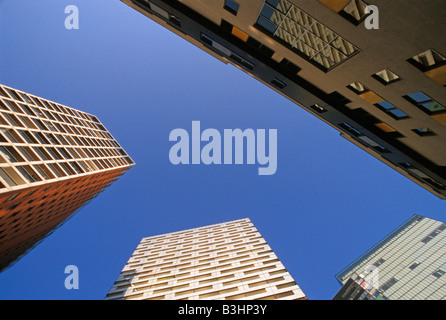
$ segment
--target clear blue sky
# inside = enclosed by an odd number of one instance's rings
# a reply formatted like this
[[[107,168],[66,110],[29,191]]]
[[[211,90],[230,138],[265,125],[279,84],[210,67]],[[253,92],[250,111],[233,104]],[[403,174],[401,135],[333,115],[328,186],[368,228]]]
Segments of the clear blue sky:
[[[0,82],[16,88],[96,115],[136,162],[136,166],[9,269],[0,274],[0,299],[103,299],[142,237],[249,217],[292,275],[309,299],[331,299],[340,288],[334,275],[415,213],[446,222],[445,203],[339,136],[338,132],[254,79],[234,67],[220,62],[117,0],[0,0]],[[202,128],[229,129],[278,129],[278,169],[274,176],[258,176],[257,165],[174,166],[169,161],[169,132],[176,128],[190,129],[192,120],[200,120]],[[75,5],[79,7],[80,21],[79,30],[67,30],[64,26],[66,5]],[[66,265],[76,265],[79,269],[79,290],[67,290],[64,286]]]

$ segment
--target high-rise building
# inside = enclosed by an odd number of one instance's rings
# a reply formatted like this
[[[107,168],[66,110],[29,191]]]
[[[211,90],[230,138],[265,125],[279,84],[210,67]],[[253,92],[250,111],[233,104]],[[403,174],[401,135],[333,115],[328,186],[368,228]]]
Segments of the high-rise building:
[[[0,84],[0,272],[10,266],[28,251],[53,231],[76,211],[97,195],[134,165],[133,161],[95,116]]]
[[[446,223],[420,216],[414,215],[386,237],[336,275],[337,280],[343,285],[333,299],[340,300],[446,300]]]
[[[443,32],[445,25],[444,12],[446,5],[442,0],[425,1],[421,6],[418,2],[402,0],[374,0],[365,2],[361,0],[214,0],[120,0],[126,4],[223,62],[232,64],[300,106],[340,132],[341,136],[440,198],[446,199],[446,43]]]
[[[176,232],[143,238],[107,295],[106,300],[126,299],[143,300],[284,300],[306,300],[305,295],[250,220],[248,218]]]

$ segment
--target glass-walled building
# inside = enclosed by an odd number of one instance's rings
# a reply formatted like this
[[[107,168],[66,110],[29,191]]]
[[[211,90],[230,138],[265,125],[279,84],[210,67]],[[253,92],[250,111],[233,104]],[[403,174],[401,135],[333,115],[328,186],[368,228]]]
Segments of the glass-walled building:
[[[342,287],[333,299],[340,300],[446,300],[446,224],[442,222],[417,215],[414,215],[398,228],[337,274],[336,277]]]

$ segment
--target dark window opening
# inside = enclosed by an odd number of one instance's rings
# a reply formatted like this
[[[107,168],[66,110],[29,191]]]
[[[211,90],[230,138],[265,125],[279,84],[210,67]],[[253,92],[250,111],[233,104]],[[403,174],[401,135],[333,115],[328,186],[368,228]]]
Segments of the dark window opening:
[[[342,123],[338,125],[352,135],[357,137],[363,135],[362,133],[347,123]]]
[[[414,270],[418,265],[419,267],[419,263],[414,263],[410,266],[409,267],[410,270]]]
[[[280,80],[276,78],[271,81],[271,83],[277,87],[281,89],[285,88],[287,85],[287,84]]]
[[[416,129],[412,129],[413,133],[414,132],[421,137],[430,136],[434,136],[437,134],[428,128],[418,128]]]
[[[225,32],[230,33],[232,32],[233,25],[225,20],[223,18],[221,21],[220,27],[221,25],[221,27]]]
[[[234,15],[238,15],[237,14],[239,8],[239,4],[236,2],[232,0],[225,0],[224,9],[225,9]]]
[[[169,16],[169,21],[173,23],[175,25],[179,27],[181,27],[181,23],[180,19],[175,16],[171,14]]]
[[[265,56],[269,58],[271,58],[274,53],[274,50],[271,49],[260,42],[251,37],[249,37],[247,41],[247,44],[261,53]]]
[[[446,272],[440,269],[441,270],[438,270],[431,275],[435,276],[437,278],[439,278],[446,273]]]
[[[285,58],[282,60],[279,65],[284,69],[289,72],[295,74],[299,73],[301,70],[301,68],[295,64]]]
[[[345,105],[351,102],[351,100],[350,100],[343,95],[336,91],[335,91],[331,93],[330,92],[329,97],[334,100],[338,103]]]
[[[392,278],[382,285],[380,289],[384,291],[387,290],[395,284],[398,280],[394,278]]]

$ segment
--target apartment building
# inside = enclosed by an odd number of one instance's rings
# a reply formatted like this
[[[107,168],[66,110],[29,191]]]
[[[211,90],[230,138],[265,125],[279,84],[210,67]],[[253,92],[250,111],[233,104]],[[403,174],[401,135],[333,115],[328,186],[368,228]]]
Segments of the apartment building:
[[[0,272],[9,267],[81,208],[131,168],[135,163],[95,116],[4,85],[0,85]]]
[[[130,258],[106,296],[106,300],[307,300],[305,295],[273,251],[250,220],[247,218],[165,234],[143,238]]]
[[[332,300],[446,300],[446,223],[416,215],[414,215],[370,249],[338,273],[336,277],[342,287]]]
[[[232,64],[340,132],[341,136],[441,199],[446,199],[446,43],[443,39],[445,2],[438,0],[420,2],[413,0],[237,0],[120,0],[129,6],[224,63]]]

